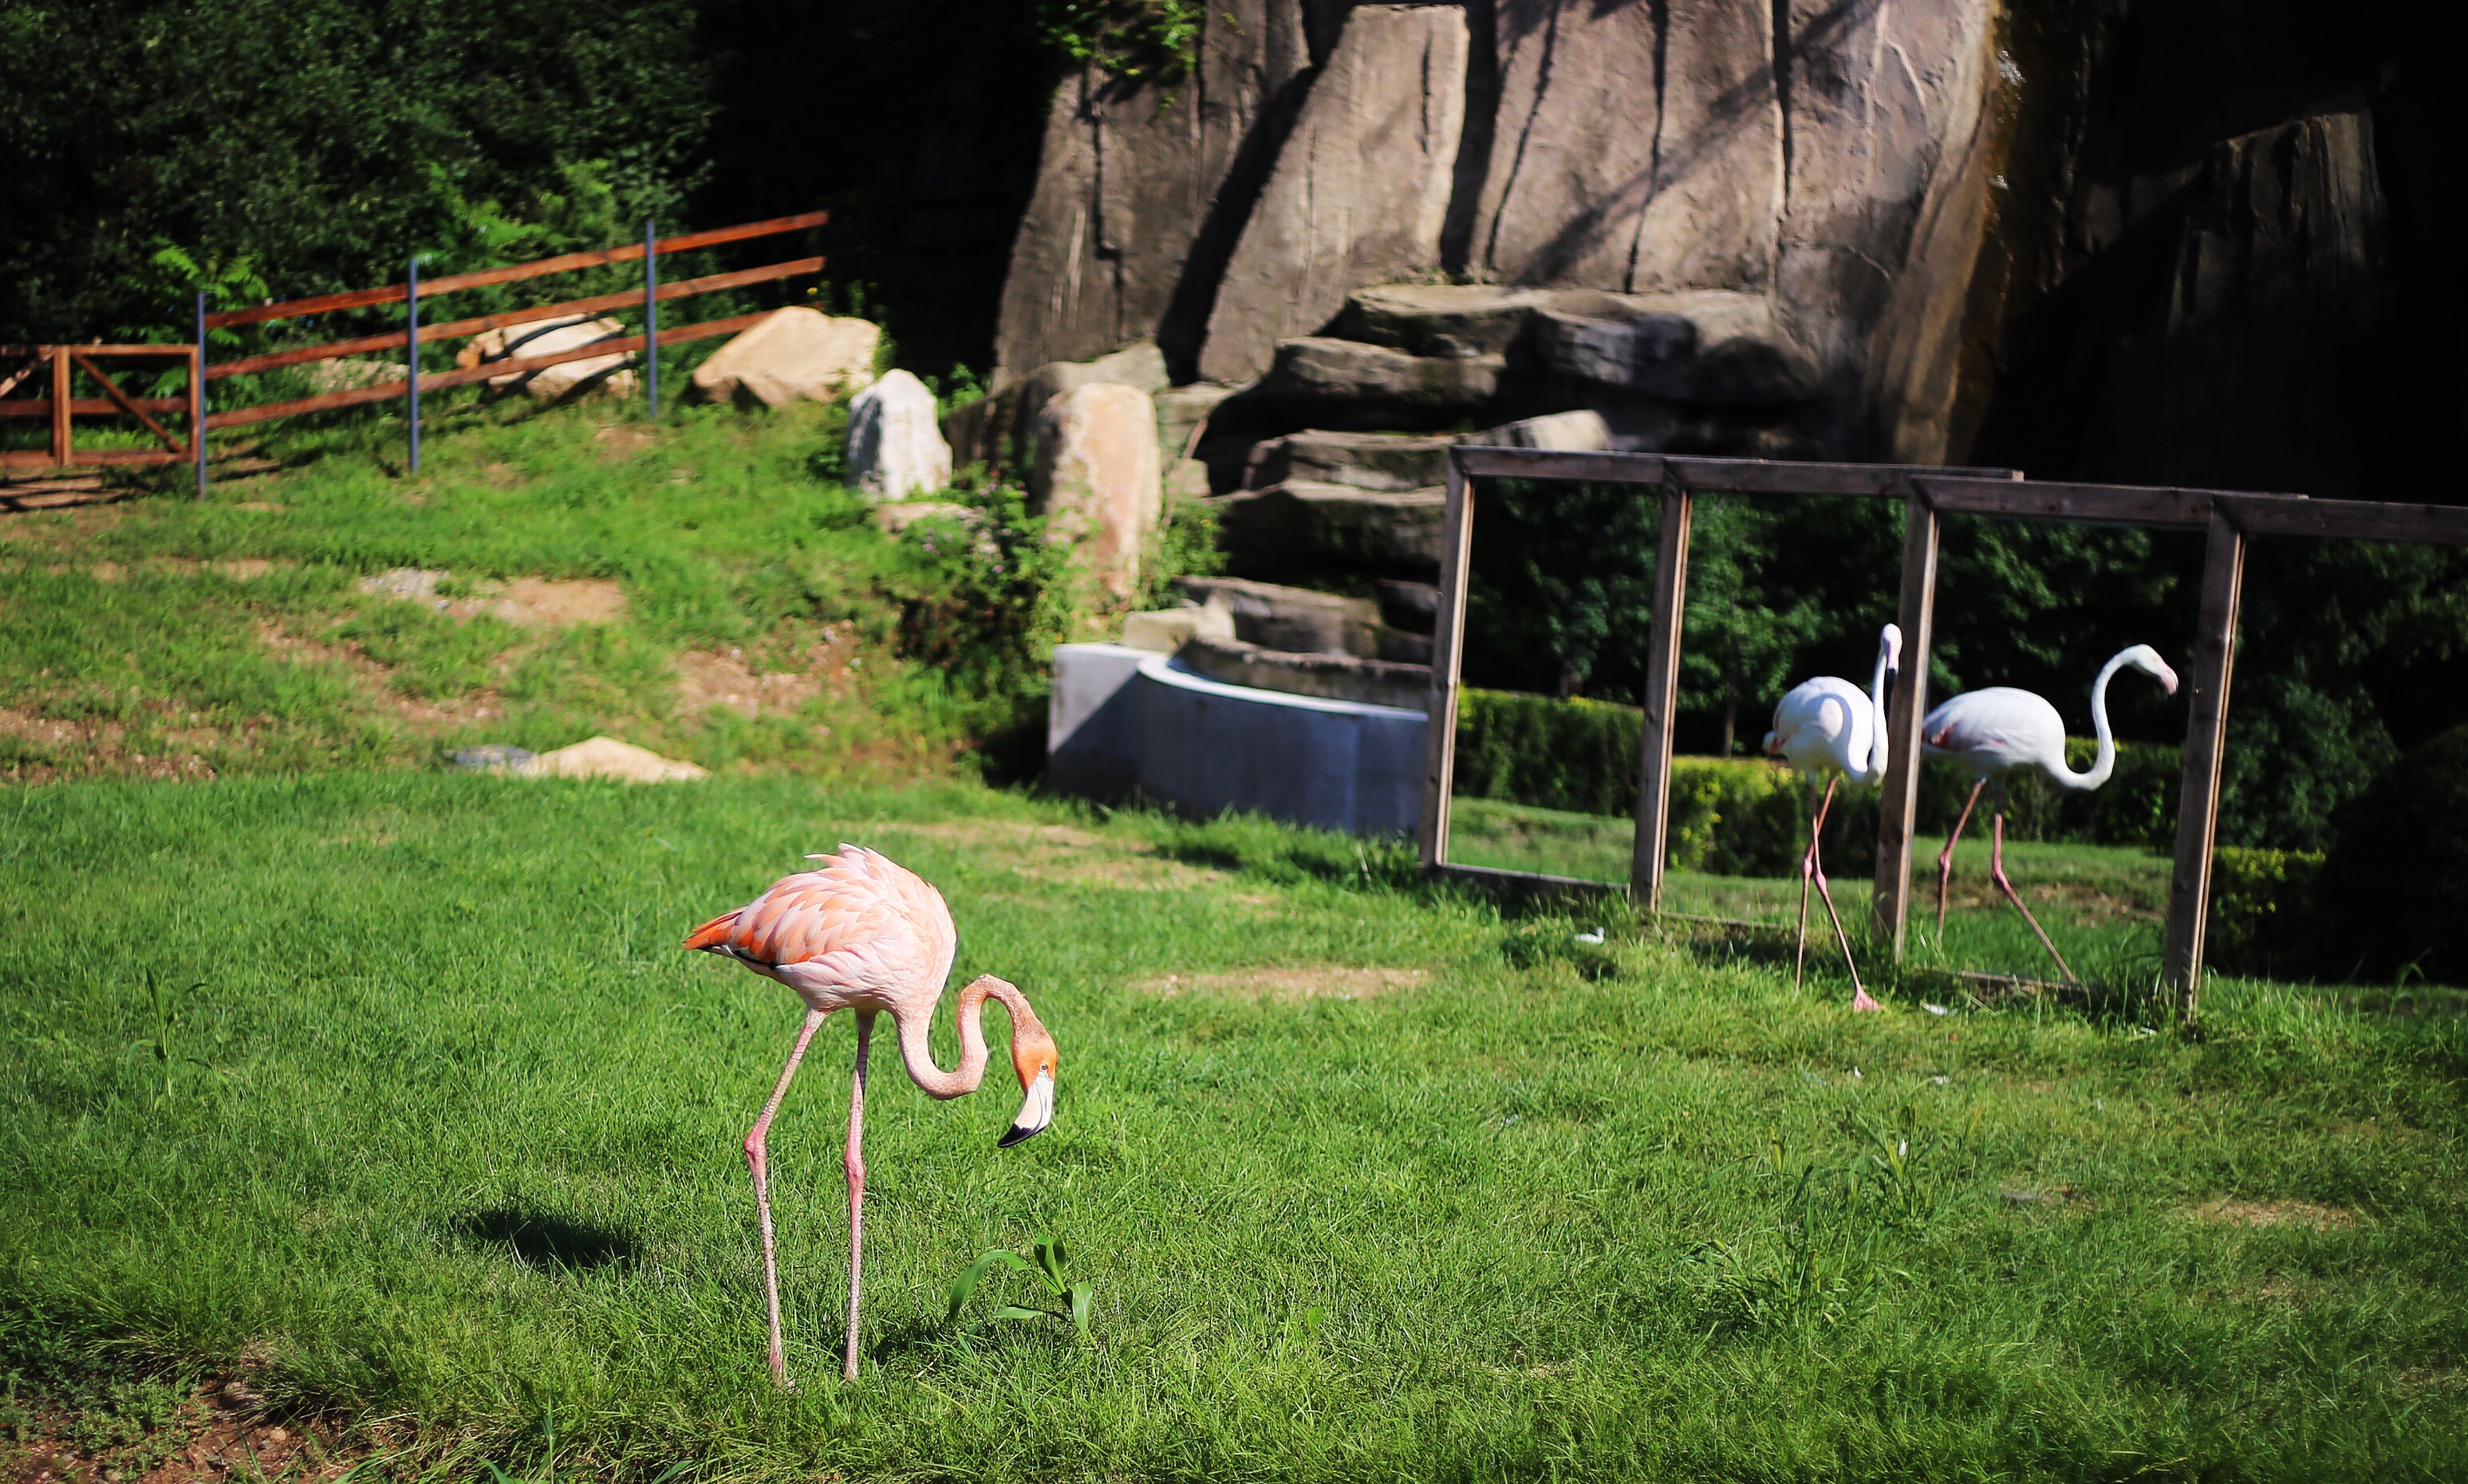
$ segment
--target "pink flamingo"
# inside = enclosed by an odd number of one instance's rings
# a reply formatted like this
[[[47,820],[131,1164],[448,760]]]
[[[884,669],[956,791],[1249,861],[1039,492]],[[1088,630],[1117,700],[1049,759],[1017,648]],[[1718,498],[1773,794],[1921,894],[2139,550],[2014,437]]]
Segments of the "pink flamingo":
[[[1830,918],[1855,985],[1854,1012],[1880,1011],[1883,1007],[1862,986],[1822,869],[1818,842],[1838,785],[1864,786],[1882,781],[1888,756],[1885,695],[1888,674],[1898,667],[1902,636],[1897,625],[1883,627],[1869,695],[1864,696],[1847,680],[1826,675],[1802,682],[1782,697],[1763,744],[1766,753],[1782,757],[1807,780],[1814,800],[1817,776],[1827,779],[1822,802],[1814,806],[1811,840],[1802,861],[1795,986],[1800,982],[1804,965],[1808,889],[1812,878]]]
[[[1992,879],[2028,923],[2069,983],[2077,978],[2011,884],[2001,866],[2002,818],[2005,803],[2005,774],[2019,768],[2037,767],[2060,787],[2080,791],[2095,790],[2112,777],[2116,754],[2105,703],[2107,688],[2117,670],[2130,667],[2157,677],[2169,696],[2178,688],[2178,676],[2151,646],[2136,645],[2117,653],[2098,672],[2091,695],[2097,747],[2092,766],[2083,774],[2071,771],[2065,757],[2066,730],[2054,705],[2034,693],[1997,686],[1956,695],[1931,711],[1922,722],[1923,756],[1952,760],[1975,773],[1975,785],[1940,856],[1936,924],[1941,941],[1954,847],[1982,788],[1993,779],[1998,788],[1992,814]]]
[[[980,1020],[985,1000],[994,997],[1009,1012],[1012,1061],[1025,1096],[1018,1116],[998,1145],[1008,1148],[1044,1130],[1053,1120],[1058,1052],[1054,1041],[1016,986],[987,974],[962,989],[955,1013],[963,1054],[956,1072],[938,1069],[928,1047],[930,1021],[955,957],[956,934],[948,909],[936,888],[876,852],[842,843],[839,856],[810,856],[823,867],[784,877],[749,904],[697,926],[682,947],[726,955],[795,991],[809,1007],[779,1081],[743,1144],[760,1213],[768,1326],[768,1362],[777,1383],[787,1389],[776,1257],[767,1190],[766,1136],[804,1054],[827,1014],[845,1008],[857,1012],[857,1047],[844,1161],[849,1192],[850,1247],[849,1311],[843,1376],[857,1377],[864,1180],[861,1139],[868,1051],[876,1015],[891,1014],[908,1076],[930,1097],[950,1100],[977,1089],[990,1058]]]

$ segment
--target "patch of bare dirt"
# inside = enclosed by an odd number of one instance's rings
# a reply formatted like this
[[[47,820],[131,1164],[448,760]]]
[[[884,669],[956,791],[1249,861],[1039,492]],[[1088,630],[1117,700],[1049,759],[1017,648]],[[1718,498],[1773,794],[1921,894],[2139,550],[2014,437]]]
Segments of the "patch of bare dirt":
[[[146,734],[153,750],[143,750],[130,743],[131,726],[118,719],[100,718],[54,718],[12,707],[0,707],[0,735],[30,743],[65,761],[61,763],[17,762],[0,770],[0,775],[17,783],[37,784],[97,772],[131,773],[156,780],[212,781],[217,773],[202,753],[235,741],[214,727],[192,725],[160,726]],[[191,719],[163,702],[147,708],[158,721]]]
[[[656,440],[648,429],[623,424],[613,424],[598,428],[592,440],[604,459],[613,461],[629,457],[651,445]]]
[[[287,507],[277,502],[261,500],[251,500],[239,503],[235,508],[240,510],[263,513],[280,513],[286,511]]]
[[[2198,1220],[2216,1224],[2228,1224],[2258,1228],[2297,1225],[2319,1231],[2356,1227],[2360,1221],[2352,1211],[2296,1199],[2262,1202],[2244,1201],[2223,1197],[2193,1208],[2190,1214]]]
[[[625,617],[628,611],[628,598],[617,582],[605,579],[548,580],[526,578],[510,582],[493,609],[499,617],[522,627],[560,627],[606,624]]]
[[[335,1429],[319,1420],[270,1416],[263,1400],[242,1377],[209,1382],[154,1426],[140,1428],[119,1415],[39,1404],[23,1408],[17,1442],[0,1442],[0,1480],[10,1484],[219,1484],[226,1480],[283,1480],[286,1484],[327,1484],[347,1473],[366,1448],[345,1443]]]
[[[362,578],[354,586],[364,594],[416,603],[459,620],[486,613],[519,627],[534,628],[606,624],[626,616],[628,601],[619,584],[607,579],[555,580],[524,578],[502,583],[491,580],[474,581],[450,596],[440,590],[451,582],[451,574],[440,570],[399,568]]]
[[[692,651],[679,653],[674,660],[678,674],[675,690],[681,708],[692,714],[718,706],[750,719],[763,715],[791,715],[828,689],[835,667],[828,646],[816,645],[797,668],[758,673],[749,665],[744,650],[734,648],[722,652]]]
[[[1357,1000],[1375,998],[1394,992],[1418,988],[1428,979],[1426,970],[1311,965],[1250,969],[1219,972],[1174,974],[1143,982],[1136,987],[1160,997],[1194,995],[1295,1002],[1317,999]]]

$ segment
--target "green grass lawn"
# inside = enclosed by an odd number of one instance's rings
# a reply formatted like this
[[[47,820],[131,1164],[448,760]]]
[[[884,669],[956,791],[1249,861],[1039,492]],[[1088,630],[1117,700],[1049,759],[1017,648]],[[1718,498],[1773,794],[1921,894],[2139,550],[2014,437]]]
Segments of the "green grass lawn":
[[[2361,1016],[2280,986],[2216,983],[2196,1035],[2033,1007],[1937,1016],[1896,994],[1886,1015],[1852,1016],[1837,967],[1797,992],[1771,957],[1655,939],[1616,921],[1602,957],[1566,947],[1577,918],[1523,917],[1412,881],[1403,852],[1261,825],[1093,814],[958,784],[868,792],[781,775],[645,788],[391,771],[178,785],[103,779],[0,793],[0,1359],[25,1387],[247,1367],[278,1404],[327,1409],[395,1476],[470,1477],[481,1456],[537,1470],[552,1417],[563,1476],[647,1477],[680,1460],[708,1479],[2457,1478],[2468,1473],[2468,1208],[2460,1129],[2468,1052],[2457,1018]],[[1012,1091],[931,1104],[882,1057],[869,1121],[868,1369],[854,1386],[835,1381],[845,1259],[839,1157],[849,1028],[828,1026],[772,1136],[795,1395],[775,1394],[763,1368],[758,1248],[739,1145],[788,1045],[798,1007],[781,988],[674,945],[687,928],[842,839],[879,846],[943,885],[963,934],[957,977],[994,970],[1027,990],[1063,1044],[1061,1115],[1047,1136],[997,1153]],[[967,1343],[942,1323],[945,1286],[977,1252],[1054,1234],[1096,1294],[1090,1340],[1049,1322],[998,1325]]]

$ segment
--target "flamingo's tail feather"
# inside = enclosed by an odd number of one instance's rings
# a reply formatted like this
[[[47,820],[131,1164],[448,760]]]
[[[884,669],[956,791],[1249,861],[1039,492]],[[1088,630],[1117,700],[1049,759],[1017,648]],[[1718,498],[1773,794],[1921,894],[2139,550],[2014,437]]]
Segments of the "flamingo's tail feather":
[[[713,918],[694,930],[681,945],[684,949],[726,952],[726,940],[737,925],[740,909],[735,909],[728,913]]]

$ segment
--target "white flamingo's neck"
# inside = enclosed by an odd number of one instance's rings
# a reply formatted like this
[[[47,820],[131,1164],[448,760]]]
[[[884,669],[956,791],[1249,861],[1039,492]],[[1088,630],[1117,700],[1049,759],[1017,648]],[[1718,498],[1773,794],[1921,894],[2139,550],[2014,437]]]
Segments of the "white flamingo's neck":
[[[2125,664],[2126,654],[2120,653],[2110,660],[2099,672],[2092,688],[2091,706],[2097,745],[2092,765],[2087,772],[2073,773],[2061,755],[2047,769],[2053,781],[2068,788],[2086,791],[2101,788],[2113,774],[2116,754],[2105,700],[2111,678]]]
[[[935,1065],[929,1046],[930,1016],[896,1016],[902,1059],[912,1081],[929,1096],[939,1099],[956,1098],[977,1090],[991,1057],[982,1025],[982,1007],[989,996],[1001,1000],[1010,1015],[1013,1039],[1017,1040],[1024,1024],[1034,1023],[1024,998],[1015,988],[987,976],[971,982],[960,992],[954,1016],[963,1049],[958,1068],[947,1073]]]
[[[1885,692],[1886,677],[1889,672],[1889,649],[1881,643],[1875,663],[1870,690],[1872,733],[1873,739],[1868,765],[1868,776],[1871,781],[1882,779],[1889,761],[1889,737]]]

